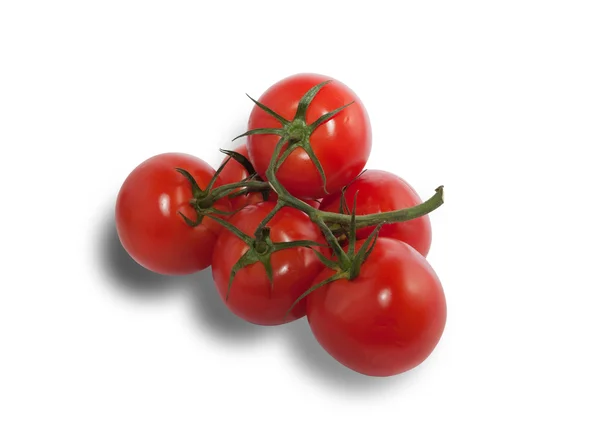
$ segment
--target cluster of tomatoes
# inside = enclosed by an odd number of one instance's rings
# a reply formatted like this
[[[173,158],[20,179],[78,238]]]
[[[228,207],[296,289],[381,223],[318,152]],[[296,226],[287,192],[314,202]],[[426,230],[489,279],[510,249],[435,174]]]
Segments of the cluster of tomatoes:
[[[371,151],[371,128],[367,111],[357,95],[341,82],[315,74],[297,74],[275,83],[257,100],[249,118],[246,143],[228,153],[218,170],[196,156],[169,152],[149,158],[134,169],[122,185],[116,204],[116,226],[123,248],[142,266],[161,275],[186,275],[212,266],[213,280],[226,306],[236,315],[254,324],[277,325],[306,317],[317,341],[339,362],[362,374],[387,377],[412,369],[426,359],[440,341],[446,322],[446,302],[441,282],[426,259],[432,240],[431,225],[427,213],[401,222],[401,214],[392,213],[424,204],[409,183],[388,171],[364,169]]]

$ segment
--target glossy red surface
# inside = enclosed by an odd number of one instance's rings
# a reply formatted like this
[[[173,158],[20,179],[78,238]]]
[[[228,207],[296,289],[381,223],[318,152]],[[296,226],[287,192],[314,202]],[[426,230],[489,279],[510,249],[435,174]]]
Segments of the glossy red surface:
[[[386,238],[379,238],[371,255],[363,265],[359,276],[353,280],[338,280],[318,289],[307,297],[307,315],[310,326],[316,338],[326,351],[342,364],[360,373],[373,376],[390,376],[410,370],[424,361],[436,347],[444,331],[446,320],[446,301],[441,283],[426,259],[410,246],[400,241]],[[326,269],[314,280],[315,284],[330,276],[333,272]]]

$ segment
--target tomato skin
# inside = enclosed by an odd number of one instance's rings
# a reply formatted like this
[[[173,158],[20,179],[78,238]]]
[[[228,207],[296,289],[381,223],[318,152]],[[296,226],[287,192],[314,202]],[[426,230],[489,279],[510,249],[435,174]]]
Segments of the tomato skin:
[[[403,179],[391,173],[381,170],[367,170],[362,175],[349,185],[345,192],[345,201],[351,211],[355,195],[358,191],[356,203],[356,215],[364,215],[385,212],[412,207],[423,202],[415,190]],[[404,222],[386,224],[380,229],[379,236],[392,238],[406,242],[413,247],[424,256],[428,255],[432,240],[432,232],[430,217],[426,215],[415,219]],[[320,209],[324,211],[339,212],[341,193],[325,197],[321,204]],[[374,227],[366,227],[358,230],[357,239],[366,239]]]
[[[306,304],[304,300],[297,304],[284,321],[285,314],[294,302],[310,285],[314,277],[322,270],[323,266],[311,249],[302,247],[282,250],[271,254],[273,283],[271,288],[264,266],[259,262],[239,270],[233,281],[228,300],[226,300],[230,273],[234,265],[249,248],[246,244],[231,232],[224,230],[218,240],[213,254],[212,273],[217,289],[228,308],[239,317],[251,323],[262,325],[277,325],[293,321],[304,316],[306,312]],[[274,243],[300,240],[310,240],[325,244],[319,229],[303,212],[290,207],[283,207],[268,224],[271,230],[270,237]],[[261,221],[275,206],[274,202],[269,201],[247,206],[232,217],[229,222],[248,235],[252,236]]]
[[[361,268],[359,276],[352,281],[341,279],[319,288],[307,297],[307,318],[313,333],[324,349],[338,361],[356,372],[372,376],[390,376],[410,370],[424,361],[438,344],[444,330],[446,321],[446,301],[441,283],[426,259],[405,242],[384,237],[377,240],[374,250]],[[315,284],[332,275],[333,271],[326,269],[314,280]]]
[[[180,211],[192,220],[196,219],[196,213],[188,203],[192,198],[191,183],[174,168],[183,168],[193,176],[200,187],[205,188],[215,173],[214,169],[204,161],[191,155],[179,153],[164,153],[149,158],[134,169],[126,178],[118,194],[115,211],[116,226],[119,238],[124,248],[135,261],[147,269],[161,274],[174,275],[190,274],[208,267],[211,261],[213,248],[222,226],[205,217],[200,225],[194,228],[187,225],[178,213]],[[231,210],[228,199],[220,199],[215,206],[221,210]],[[221,184],[216,180],[215,187]]]
[[[323,115],[353,101],[355,102],[327,122],[318,127],[310,137],[310,143],[324,170],[327,181],[327,189],[330,194],[338,191],[360,173],[364,167],[370,154],[372,137],[370,121],[366,109],[356,94],[344,84],[334,80],[319,91],[308,108],[306,121],[309,125]],[[297,149],[287,159],[277,173],[277,178],[292,195],[301,198],[322,198],[325,194],[321,177],[305,151]],[[288,120],[293,119],[300,99],[311,87],[332,78],[321,75],[304,73],[288,77],[276,83],[264,92],[258,100]],[[248,149],[251,162],[259,174],[264,177],[276,145],[280,138],[275,135],[261,135],[248,136]],[[248,129],[265,128],[281,128],[281,123],[255,105],[249,118]]]
[[[304,202],[316,209],[319,209],[320,205],[320,199],[304,199]]]
[[[222,170],[220,174],[220,178],[223,184],[230,184],[239,182],[249,176],[249,174],[243,166],[232,158],[231,158]],[[230,201],[234,211],[247,205],[259,203],[265,200],[260,192],[252,192],[247,195],[230,198]],[[234,151],[249,159],[247,145],[243,144],[234,149]],[[276,194],[270,191],[269,196],[269,200],[276,200]],[[226,156],[222,163],[226,161],[229,158]],[[242,189],[237,189],[234,193],[239,191]]]

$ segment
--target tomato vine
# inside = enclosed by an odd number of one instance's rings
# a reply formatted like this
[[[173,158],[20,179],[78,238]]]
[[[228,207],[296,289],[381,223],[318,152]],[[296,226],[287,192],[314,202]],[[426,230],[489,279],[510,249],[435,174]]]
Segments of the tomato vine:
[[[181,214],[188,225],[195,226],[201,223],[203,216],[208,216],[236,235],[248,245],[250,249],[235,265],[231,272],[229,287],[238,271],[244,267],[259,262],[263,265],[270,280],[272,279],[272,269],[270,263],[270,255],[274,252],[293,247],[313,247],[321,244],[311,241],[297,241],[286,243],[273,243],[269,238],[269,222],[283,207],[291,207],[303,212],[318,226],[334,255],[334,259],[329,259],[320,253],[316,252],[323,264],[337,272],[332,276],[310,288],[297,299],[295,304],[315,289],[330,282],[343,278],[351,280],[359,275],[360,267],[366,260],[375,243],[379,229],[385,224],[412,220],[428,214],[444,204],[443,186],[439,186],[430,198],[418,205],[398,210],[357,216],[354,208],[352,213],[338,213],[320,210],[310,205],[303,199],[293,196],[278,179],[277,172],[293,151],[299,148],[305,151],[319,172],[325,188],[326,178],[321,165],[311,148],[310,137],[316,128],[342,112],[354,102],[344,105],[322,116],[310,125],[306,123],[306,112],[313,98],[330,80],[314,85],[300,100],[294,120],[287,120],[263,104],[248,96],[259,108],[279,121],[282,125],[281,129],[267,128],[252,129],[233,139],[251,135],[276,135],[280,136],[266,171],[266,181],[262,180],[247,158],[236,152],[221,149],[228,157],[216,172],[215,179],[231,159],[237,161],[248,171],[249,177],[242,181],[222,185],[212,190],[212,184],[202,192],[189,174],[182,169],[176,169],[190,180],[195,198],[190,203],[197,211],[197,219],[193,220]],[[215,210],[210,204],[224,197],[245,195],[251,192],[266,192],[271,189],[277,196],[276,205],[264,218],[257,227],[253,236],[247,235],[218,215],[233,214]],[[356,234],[357,228],[376,227],[359,250],[355,252]],[[333,230],[349,227],[350,231],[348,236],[349,244],[348,252],[344,250]]]
[[[272,85],[255,101],[248,120],[248,130],[233,140],[245,137],[247,142],[224,152],[223,163],[216,169],[198,157],[180,153],[159,154],[139,164],[127,177],[117,197],[115,218],[118,236],[125,250],[142,266],[159,274],[186,275],[210,267],[216,290],[230,311],[248,322],[263,325],[278,325],[305,317],[316,339],[331,356],[354,371],[378,377],[401,373],[419,364],[433,351],[443,332],[446,319],[446,299],[441,282],[426,258],[431,242],[431,227],[428,215],[444,203],[443,185],[428,199],[423,202],[414,189],[397,175],[381,170],[364,170],[371,151],[371,126],[366,109],[356,94],[345,85],[325,76],[307,73],[291,76]]]

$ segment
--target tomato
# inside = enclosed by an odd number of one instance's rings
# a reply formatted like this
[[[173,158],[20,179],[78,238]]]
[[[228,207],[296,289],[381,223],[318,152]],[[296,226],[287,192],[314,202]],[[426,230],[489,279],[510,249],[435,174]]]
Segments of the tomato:
[[[344,84],[334,80],[321,88],[308,108],[305,123],[301,120],[292,124],[304,139],[308,139],[312,148],[322,167],[327,181],[327,193],[333,193],[338,191],[360,173],[366,163],[371,151],[371,127],[366,109],[356,94]],[[280,168],[276,175],[278,179],[291,194],[300,198],[321,198],[326,194],[320,174],[304,149],[298,148],[293,151]],[[315,74],[298,74],[286,78],[271,86],[258,100],[281,116],[290,121],[294,118],[300,100],[307,91],[314,86],[332,78]],[[264,176],[280,136],[272,134],[254,134],[248,136],[248,149],[251,162],[259,174]],[[281,122],[255,105],[249,119],[248,130],[260,128],[282,128]],[[311,134],[307,132],[306,125],[315,122],[319,117],[353,101],[355,102],[318,127]]]
[[[242,164],[231,158],[222,170],[220,174],[220,178],[224,185],[239,182],[248,177],[249,174]],[[234,210],[242,208],[246,205],[259,203],[265,200],[261,192],[253,192],[246,195],[230,198],[231,203]],[[234,149],[234,151],[249,159],[247,148],[245,144],[243,144]],[[269,196],[269,200],[276,200],[276,194],[270,191]],[[224,162],[229,158],[226,156],[223,161]],[[242,189],[237,189],[234,193],[239,191]]]
[[[342,364],[357,372],[372,376],[390,376],[404,372],[422,363],[432,352],[441,338],[446,322],[446,302],[442,286],[436,274],[425,258],[413,248],[402,241],[381,237],[376,241],[373,251],[362,266],[358,277],[353,280],[340,279],[319,288],[307,296],[307,318],[314,336],[327,352]],[[313,280],[316,284],[332,275],[333,271],[326,269]],[[366,241],[360,240],[358,248]]]
[[[284,249],[271,254],[272,276],[272,286],[269,281],[264,265],[260,262],[245,267],[239,270],[235,276],[227,299],[230,275],[235,264],[250,248],[240,237],[225,229],[218,239],[213,255],[212,274],[217,288],[226,305],[234,314],[251,323],[263,325],[276,325],[295,320],[304,316],[306,311],[305,301],[297,304],[286,318],[286,313],[298,297],[307,290],[315,276],[322,270],[323,266],[311,248],[302,247]],[[274,243],[301,240],[310,240],[326,244],[319,229],[303,212],[290,207],[284,207],[269,221],[270,237]],[[275,206],[274,202],[269,201],[247,206],[230,218],[229,222],[247,235],[253,236],[259,224]]]
[[[151,157],[135,168],[124,181],[117,198],[115,216],[118,235],[124,248],[135,261],[146,268],[157,273],[177,275],[188,274],[204,269],[210,265],[214,245],[222,226],[204,216],[201,224],[195,227],[188,226],[177,212],[182,213],[194,221],[198,215],[188,203],[193,198],[190,181],[174,169],[183,168],[191,174],[202,189],[206,188],[215,173],[214,169],[204,161],[191,155],[176,153],[166,153]],[[220,210],[231,210],[228,199],[220,199],[214,206]],[[214,187],[220,185],[220,180],[216,180]]]
[[[368,170],[349,185],[345,192],[345,201],[351,211],[355,195],[358,191],[356,202],[356,216],[392,211],[412,207],[423,202],[414,189],[403,179],[391,173],[380,170]],[[380,229],[379,236],[393,238],[406,242],[420,252],[423,256],[427,256],[431,245],[432,237],[431,223],[428,214],[418,218],[403,222],[386,224]],[[342,193],[325,197],[321,203],[320,210],[339,213]],[[374,227],[367,227],[358,230],[357,239],[367,238]]]

